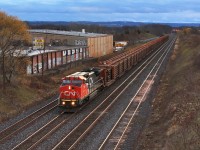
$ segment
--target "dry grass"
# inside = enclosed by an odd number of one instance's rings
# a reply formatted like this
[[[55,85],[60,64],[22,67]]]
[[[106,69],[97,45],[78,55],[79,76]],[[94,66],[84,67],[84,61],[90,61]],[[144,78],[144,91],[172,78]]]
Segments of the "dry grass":
[[[12,85],[9,86],[3,94],[2,88],[0,88],[0,122],[4,121],[23,111],[44,100],[51,97],[57,93],[58,93],[60,82],[61,84],[61,79],[65,76],[72,73],[79,71],[88,66],[93,66],[97,64],[97,60],[91,60],[84,63],[81,63],[75,66],[68,70],[61,68],[59,68],[56,70],[48,72],[45,72],[43,78],[40,74],[40,76],[21,76],[13,80]]]
[[[138,149],[153,149],[176,150],[180,150],[200,149],[200,119],[199,121],[200,115],[200,64],[200,42],[200,35],[188,35],[180,37],[178,47],[176,47],[173,53],[165,74],[162,78],[161,83],[158,89],[158,93],[152,105],[152,114],[148,122],[148,128],[145,129],[140,139],[143,139],[138,143],[142,143],[138,147]]]
[[[40,78],[41,77],[22,77],[24,78],[17,79],[8,87],[7,87],[5,92],[3,93],[2,89],[0,89],[1,96],[0,107],[0,121],[3,121],[22,111],[24,110],[22,109],[27,109],[36,103],[44,98],[46,98],[51,95],[52,92],[54,92],[56,87],[51,85],[50,83],[45,82],[45,80]],[[52,83],[52,82],[50,79],[49,81]]]

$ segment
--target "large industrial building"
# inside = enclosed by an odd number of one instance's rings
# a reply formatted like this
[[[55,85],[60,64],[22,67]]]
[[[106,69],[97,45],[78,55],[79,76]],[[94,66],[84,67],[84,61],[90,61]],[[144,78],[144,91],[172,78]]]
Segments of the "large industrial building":
[[[33,42],[33,46],[28,52],[25,56],[28,56],[30,61],[27,65],[27,74],[36,74],[49,69],[52,69],[58,66],[67,64],[71,64],[78,60],[82,60],[86,59],[90,57],[100,57],[109,54],[113,52],[113,36],[105,34],[87,33],[83,29],[82,32],[66,31],[50,30],[42,29],[36,30],[29,30],[32,37]]]
[[[88,47],[89,57],[98,57],[103,56],[109,54],[113,52],[113,35],[104,34],[92,33],[88,33],[83,29],[82,28],[82,32],[68,31],[50,30],[42,29],[36,29],[32,30],[28,30],[31,34],[34,41],[34,38],[38,38],[42,37],[44,40],[46,45],[51,46],[84,46]]]

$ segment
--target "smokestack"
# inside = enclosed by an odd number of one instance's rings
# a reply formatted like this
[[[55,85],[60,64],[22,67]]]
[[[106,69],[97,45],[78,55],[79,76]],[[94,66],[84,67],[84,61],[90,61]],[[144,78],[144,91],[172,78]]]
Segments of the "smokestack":
[[[82,29],[82,33],[85,33],[85,29]]]

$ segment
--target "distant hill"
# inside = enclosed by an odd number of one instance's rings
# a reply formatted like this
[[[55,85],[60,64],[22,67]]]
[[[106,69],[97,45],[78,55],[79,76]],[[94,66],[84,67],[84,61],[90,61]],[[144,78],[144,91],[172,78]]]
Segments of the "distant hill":
[[[191,27],[200,27],[200,23],[159,23],[143,22],[137,22],[125,21],[121,21],[105,22],[98,22],[82,21],[73,22],[57,21],[27,21],[28,24],[33,25],[44,25],[48,24],[57,25],[63,25],[74,24],[72,23],[76,24],[93,25],[105,26],[110,27],[114,27],[131,26],[138,26],[150,24],[159,24],[168,25],[172,27],[186,27],[184,26]]]
[[[168,25],[172,27],[200,27],[200,23],[162,23],[160,24]]]

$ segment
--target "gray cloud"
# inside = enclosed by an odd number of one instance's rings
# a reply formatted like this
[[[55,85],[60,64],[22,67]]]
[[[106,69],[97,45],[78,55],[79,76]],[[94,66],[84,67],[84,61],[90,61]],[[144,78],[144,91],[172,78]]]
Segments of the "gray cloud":
[[[177,21],[185,21],[198,22],[200,18],[200,1],[194,0],[144,0],[123,0],[125,1],[108,0],[104,1],[100,0],[58,0],[54,1],[50,0],[26,0],[24,3],[24,0],[18,0],[17,2],[14,0],[8,0],[0,2],[0,10],[6,11],[8,13],[19,17],[24,20],[57,20],[70,21],[77,20],[100,21],[116,20],[139,21],[166,21],[170,22]]]

